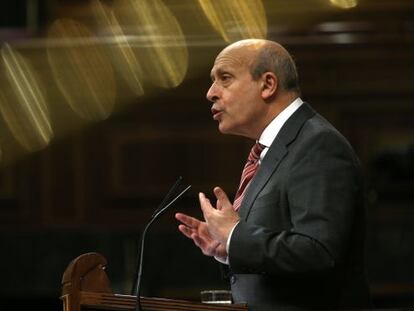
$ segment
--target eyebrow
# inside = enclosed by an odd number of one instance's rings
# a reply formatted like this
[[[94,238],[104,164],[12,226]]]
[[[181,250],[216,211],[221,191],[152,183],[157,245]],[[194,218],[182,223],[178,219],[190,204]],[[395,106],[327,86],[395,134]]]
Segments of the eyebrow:
[[[232,74],[231,70],[229,70],[225,68],[218,68],[214,70],[214,69],[211,70],[210,77],[213,81],[214,79],[214,77],[216,74],[219,75],[226,73]]]

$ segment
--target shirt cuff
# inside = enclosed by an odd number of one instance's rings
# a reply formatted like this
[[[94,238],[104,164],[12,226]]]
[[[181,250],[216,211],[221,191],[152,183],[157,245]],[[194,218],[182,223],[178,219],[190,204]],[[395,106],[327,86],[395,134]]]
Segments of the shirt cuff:
[[[240,222],[237,222],[233,227],[230,232],[226,243],[226,250],[227,254],[230,254],[229,253],[230,241],[234,230],[238,224]],[[229,265],[229,256],[227,255],[227,257],[225,258],[214,257],[217,261],[223,264]]]
[[[216,260],[221,263],[227,265],[229,265],[228,256],[224,257],[226,258],[221,258],[214,256],[215,260]]]

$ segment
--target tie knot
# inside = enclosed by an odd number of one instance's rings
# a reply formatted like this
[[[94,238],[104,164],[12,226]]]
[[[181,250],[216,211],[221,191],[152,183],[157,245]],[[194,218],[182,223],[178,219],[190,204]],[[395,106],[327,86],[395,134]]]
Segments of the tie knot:
[[[255,162],[259,160],[261,152],[262,152],[265,147],[265,146],[257,142],[252,148],[248,157],[248,160],[252,162]]]

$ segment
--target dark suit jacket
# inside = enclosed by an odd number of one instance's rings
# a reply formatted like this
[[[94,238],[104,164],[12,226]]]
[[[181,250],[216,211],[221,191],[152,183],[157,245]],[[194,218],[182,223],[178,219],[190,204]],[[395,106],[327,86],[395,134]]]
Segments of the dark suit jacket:
[[[236,227],[231,238],[229,251],[230,275],[233,298],[235,302],[247,302],[251,311],[280,310],[322,310],[349,309],[369,306],[369,295],[364,270],[363,258],[365,213],[364,209],[363,186],[359,162],[347,140],[327,121],[313,110],[308,104],[304,103],[286,122],[270,147],[247,191],[240,208],[240,222]]]

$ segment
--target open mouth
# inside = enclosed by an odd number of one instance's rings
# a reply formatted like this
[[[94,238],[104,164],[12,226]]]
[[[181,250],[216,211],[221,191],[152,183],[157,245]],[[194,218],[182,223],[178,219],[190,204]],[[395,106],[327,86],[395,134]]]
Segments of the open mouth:
[[[213,117],[213,119],[215,119],[223,112],[214,108],[211,109],[211,110]]]

